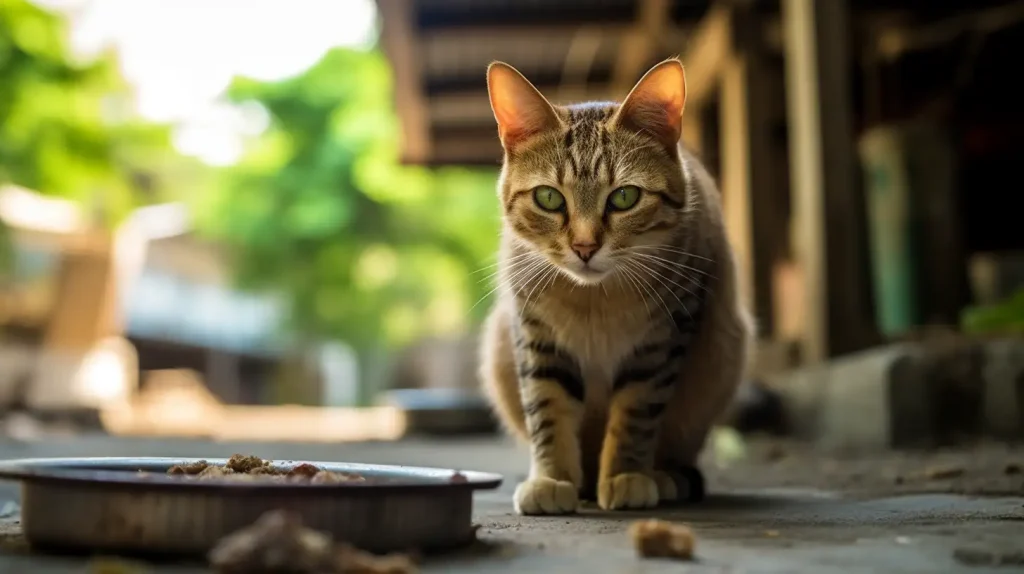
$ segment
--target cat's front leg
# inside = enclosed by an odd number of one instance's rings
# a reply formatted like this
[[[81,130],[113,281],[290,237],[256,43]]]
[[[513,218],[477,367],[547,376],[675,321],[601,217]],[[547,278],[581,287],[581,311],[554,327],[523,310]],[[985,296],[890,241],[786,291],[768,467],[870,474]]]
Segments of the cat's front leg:
[[[513,333],[520,383],[520,394],[531,447],[531,468],[529,478],[517,487],[514,496],[515,509],[520,514],[564,514],[576,512],[582,478],[579,432],[583,409],[584,387],[578,363],[572,356],[554,343],[547,327],[539,321],[527,319]]]
[[[601,456],[598,484],[598,505],[605,510],[656,507],[660,499],[672,499],[676,493],[659,492],[659,482],[662,489],[669,488],[669,481],[659,480],[654,465],[658,437],[662,416],[678,382],[686,345],[667,337],[659,341],[641,346],[621,367],[614,381],[608,421]]]

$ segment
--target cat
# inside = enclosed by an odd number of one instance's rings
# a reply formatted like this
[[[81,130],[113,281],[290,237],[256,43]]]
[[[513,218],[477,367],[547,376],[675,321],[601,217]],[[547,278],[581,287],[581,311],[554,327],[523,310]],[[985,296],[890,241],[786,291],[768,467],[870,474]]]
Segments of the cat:
[[[530,445],[530,476],[515,489],[514,506],[519,515],[575,513],[581,499],[595,500],[605,510],[642,508],[702,498],[704,486],[695,462],[712,425],[727,406],[743,376],[751,346],[752,320],[739,299],[734,257],[724,229],[719,194],[707,170],[679,144],[686,87],[681,61],[671,58],[649,69],[621,104],[597,102],[554,107],[516,68],[494,61],[487,70],[488,93],[505,156],[497,185],[502,214],[496,301],[483,327],[480,373],[484,390],[503,425]]]

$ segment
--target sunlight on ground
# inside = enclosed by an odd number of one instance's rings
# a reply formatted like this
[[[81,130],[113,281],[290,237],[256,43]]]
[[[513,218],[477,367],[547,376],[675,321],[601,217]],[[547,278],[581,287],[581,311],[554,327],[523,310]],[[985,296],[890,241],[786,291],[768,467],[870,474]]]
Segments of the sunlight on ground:
[[[102,426],[111,434],[126,436],[163,436],[202,437],[216,440],[261,441],[340,442],[378,440],[396,440],[406,433],[406,419],[401,410],[393,407],[349,408],[292,406],[253,406],[225,405],[210,393],[196,373],[185,370],[152,371],[138,396],[130,402],[107,406],[101,413]]]

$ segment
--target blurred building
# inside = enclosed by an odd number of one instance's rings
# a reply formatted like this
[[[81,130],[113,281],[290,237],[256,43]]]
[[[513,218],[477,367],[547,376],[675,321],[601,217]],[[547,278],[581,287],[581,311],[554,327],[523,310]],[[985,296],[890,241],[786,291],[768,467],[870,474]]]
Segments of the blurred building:
[[[380,0],[383,48],[395,67],[397,109],[403,125],[403,156],[406,162],[428,165],[467,164],[496,165],[502,156],[483,80],[485,67],[495,59],[517,66],[552,102],[621,99],[648,67],[669,56],[681,55],[687,70],[688,88],[684,141],[703,157],[720,182],[727,223],[746,282],[745,293],[757,313],[765,368],[780,368],[798,359],[816,361],[903,336],[926,324],[956,325],[965,305],[1006,296],[1019,282],[1024,239],[1004,188],[1015,180],[1024,149],[1017,134],[1024,117],[1019,105],[1024,89],[1006,79],[1023,47],[1024,3],[1019,1],[835,0]]]
[[[186,368],[196,373],[218,400],[230,404],[319,403],[323,395],[321,370],[333,372],[331,362],[318,356],[305,356],[280,335],[283,316],[282,303],[272,295],[244,293],[233,287],[226,258],[220,248],[194,236],[183,204],[157,205],[138,209],[112,233],[92,226],[76,203],[45,197],[28,190],[11,186],[0,189],[0,217],[11,235],[13,254],[11,269],[0,282],[0,407],[19,405],[42,411],[88,410],[130,398],[149,372]],[[355,373],[342,371],[349,386]],[[334,388],[347,382],[332,381]]]

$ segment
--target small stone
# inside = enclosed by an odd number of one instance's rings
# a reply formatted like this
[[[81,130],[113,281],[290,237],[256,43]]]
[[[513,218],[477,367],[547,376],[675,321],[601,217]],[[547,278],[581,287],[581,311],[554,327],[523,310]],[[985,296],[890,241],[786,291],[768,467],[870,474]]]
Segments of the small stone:
[[[975,566],[994,565],[996,557],[994,553],[987,550],[968,548],[956,548],[953,553],[953,557],[956,561],[969,566]]]
[[[954,559],[963,564],[971,566],[1019,566],[1024,565],[1024,550],[1016,550],[1001,551],[973,548],[956,548],[953,554]]]

